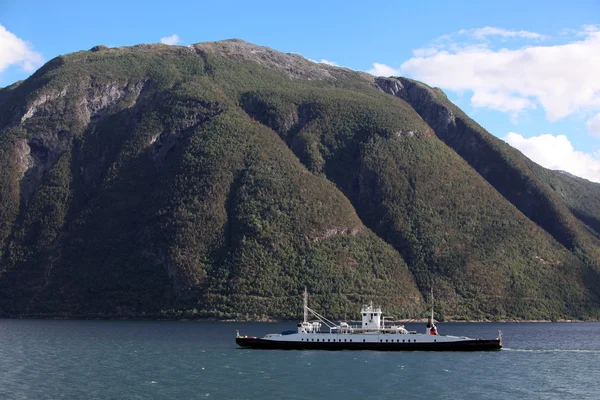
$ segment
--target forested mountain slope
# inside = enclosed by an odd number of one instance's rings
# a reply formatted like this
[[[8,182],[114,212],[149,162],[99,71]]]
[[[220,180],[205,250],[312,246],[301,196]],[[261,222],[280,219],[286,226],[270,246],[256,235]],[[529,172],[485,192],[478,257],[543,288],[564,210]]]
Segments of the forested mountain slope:
[[[449,318],[599,318],[598,185],[539,167],[483,130],[446,99],[442,92],[403,78],[375,78],[367,74],[311,62],[298,55],[285,54],[237,40],[188,46],[144,45],[110,49],[102,46],[53,59],[27,80],[0,90],[0,314],[7,316],[139,316],[245,318],[294,318],[300,316],[299,293],[306,284],[315,306],[335,318],[356,316],[361,303],[372,299],[397,317],[413,315],[423,309],[428,290],[433,286],[440,313]]]

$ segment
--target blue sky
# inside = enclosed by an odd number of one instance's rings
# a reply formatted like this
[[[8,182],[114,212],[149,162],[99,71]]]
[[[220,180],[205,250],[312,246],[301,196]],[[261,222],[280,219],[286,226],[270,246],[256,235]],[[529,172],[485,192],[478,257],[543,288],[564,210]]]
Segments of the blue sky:
[[[324,1],[285,2],[281,1],[188,1],[166,2],[109,0],[99,3],[66,0],[17,2],[13,0],[0,0],[0,87],[28,77],[36,67],[58,55],[91,48],[95,45],[119,46],[158,42],[173,35],[171,42],[180,45],[233,38],[238,38],[282,51],[299,53],[312,60],[326,60],[341,66],[376,74],[409,76],[441,88],[467,113],[494,135],[504,139],[544,166],[564,170],[600,182],[600,32],[600,2],[589,0],[557,1],[521,1],[484,2],[435,0],[386,2]]]

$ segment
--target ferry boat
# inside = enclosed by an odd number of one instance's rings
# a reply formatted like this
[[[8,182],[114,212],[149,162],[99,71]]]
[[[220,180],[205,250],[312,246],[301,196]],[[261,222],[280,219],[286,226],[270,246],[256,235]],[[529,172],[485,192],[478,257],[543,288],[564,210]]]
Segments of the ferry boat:
[[[251,336],[243,336],[236,332],[236,344],[242,348],[266,349],[307,350],[370,350],[393,351],[467,351],[500,350],[502,346],[502,332],[498,331],[498,337],[494,339],[483,339],[440,334],[433,318],[433,306],[424,332],[409,331],[402,325],[397,325],[393,323],[386,324],[385,320],[380,307],[374,307],[372,303],[362,307],[361,313],[362,317],[361,325],[351,325],[345,322],[335,323],[308,307],[308,295],[305,289],[304,295],[304,321],[297,324],[297,330],[290,330],[277,334],[268,334],[262,338]],[[317,319],[313,321],[308,320],[309,313]]]

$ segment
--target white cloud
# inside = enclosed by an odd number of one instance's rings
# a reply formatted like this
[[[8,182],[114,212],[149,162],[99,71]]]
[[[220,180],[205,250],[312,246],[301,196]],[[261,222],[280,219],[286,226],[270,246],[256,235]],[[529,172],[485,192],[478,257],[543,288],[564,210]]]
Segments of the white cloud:
[[[387,77],[392,76],[396,76],[400,75],[400,70],[398,69],[393,68],[384,64],[377,63],[373,63],[373,68],[369,69],[367,72],[373,75],[378,76],[383,76]]]
[[[500,36],[506,38],[512,38],[516,37],[530,39],[544,39],[546,36],[534,32],[523,30],[516,31],[503,29],[501,28],[486,26],[487,27],[467,30],[465,29],[459,31],[459,34],[467,34],[477,39],[483,39],[489,36]]]
[[[439,52],[439,49],[435,47],[425,47],[427,48],[422,48],[413,50],[413,55],[416,57],[425,57],[433,55]]]
[[[555,121],[576,113],[589,113],[600,109],[600,30],[595,26],[586,26],[567,43],[550,46],[531,46],[514,49],[492,49],[487,42],[465,44],[450,42],[456,35],[446,35],[433,41],[433,45],[413,51],[414,57],[406,61],[397,69],[377,62],[369,72],[375,75],[400,75],[409,76],[431,85],[459,92],[473,92],[471,102],[474,107],[484,107],[510,113],[513,117],[526,110],[542,106],[548,120]],[[461,32],[482,38],[492,35],[525,37],[539,39],[542,35],[526,31],[509,31],[498,28],[486,27]]]
[[[526,98],[520,98],[517,96],[513,96],[509,91],[495,91],[497,92],[481,90],[474,93],[471,99],[472,105],[475,107],[485,107],[513,114],[513,115],[525,109],[535,109],[536,105]]]
[[[588,131],[591,135],[600,137],[600,113],[599,113],[594,116],[594,117],[587,121],[586,126],[588,130]]]
[[[535,162],[549,169],[566,171],[574,175],[582,177],[595,182],[600,182],[600,153],[590,154],[574,150],[572,145],[568,138],[564,135],[558,135],[544,134],[534,137],[526,138],[517,133],[511,132],[502,139],[512,146],[518,149]]]
[[[338,64],[334,62],[326,60],[327,59],[322,59],[320,62],[320,63],[329,65],[334,66],[338,66]]]
[[[585,35],[589,33],[592,33],[600,31],[600,25],[597,25],[590,24],[586,25],[583,25],[582,30],[583,31],[578,34],[582,35]]]
[[[317,61],[309,58],[305,58],[308,60],[314,63],[320,64],[324,64],[332,66],[338,66],[340,65],[335,62],[326,60],[327,59],[321,59],[321,61]]]
[[[40,53],[34,51],[29,43],[19,38],[15,35],[7,30],[4,26],[0,25],[0,72],[12,65],[19,65],[27,72],[32,72],[43,63],[43,59]]]
[[[180,42],[180,39],[177,34],[173,34],[173,35],[165,37],[162,37],[160,40],[161,43],[169,45],[175,45]]]

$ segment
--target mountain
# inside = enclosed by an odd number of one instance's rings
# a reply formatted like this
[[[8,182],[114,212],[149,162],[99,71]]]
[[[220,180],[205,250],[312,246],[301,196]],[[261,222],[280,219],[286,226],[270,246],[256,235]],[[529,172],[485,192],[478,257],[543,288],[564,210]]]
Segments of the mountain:
[[[600,317],[600,185],[541,167],[483,129],[447,99],[441,90],[406,78],[376,78],[368,74],[317,63],[236,39],[188,46],[146,45],[116,48],[98,47],[53,59],[26,80],[0,90],[0,316],[223,318],[297,318],[300,314],[299,293],[307,285],[313,306],[334,318],[356,317],[361,303],[373,300],[397,317],[415,316],[424,309],[432,286],[441,318],[464,319],[583,319]]]

